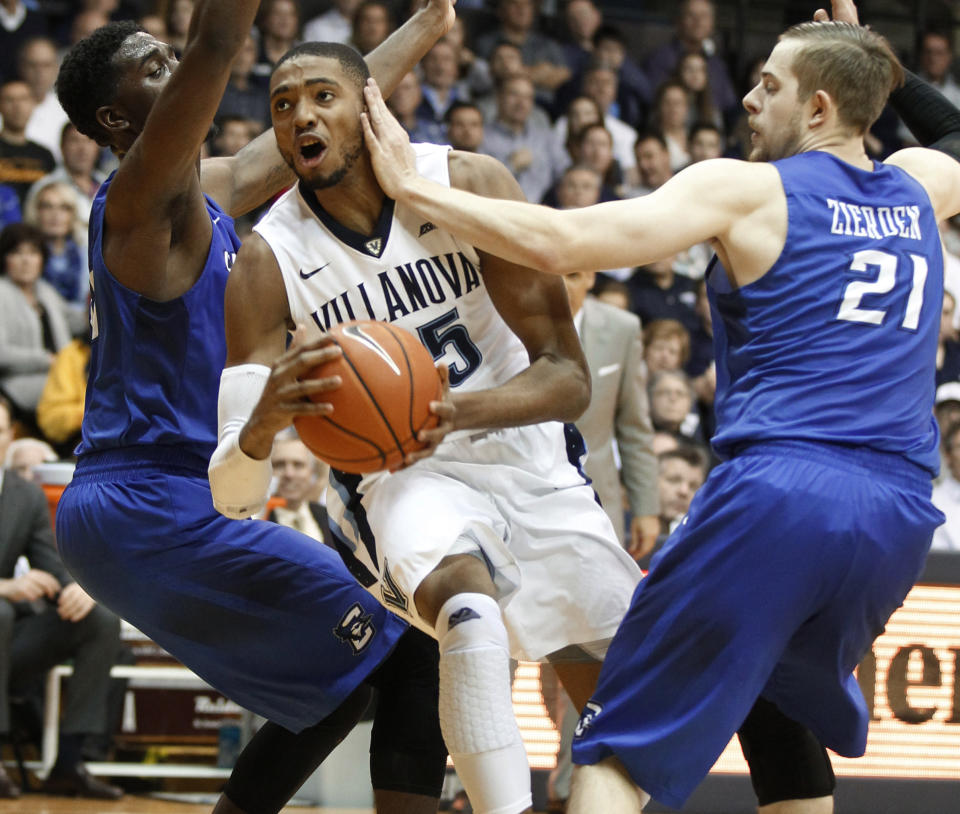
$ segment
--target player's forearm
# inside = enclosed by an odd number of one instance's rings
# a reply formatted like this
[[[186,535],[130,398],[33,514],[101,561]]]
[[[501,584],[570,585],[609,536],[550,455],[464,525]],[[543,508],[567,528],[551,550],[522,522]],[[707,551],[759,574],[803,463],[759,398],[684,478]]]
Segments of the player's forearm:
[[[594,267],[571,262],[570,252],[572,248],[569,230],[564,227],[563,212],[543,206],[518,201],[487,198],[476,194],[444,186],[419,176],[409,179],[400,198],[435,225],[450,232],[476,248],[520,265],[554,274],[564,274],[572,267]]]
[[[456,409],[454,429],[496,429],[533,424],[548,421],[574,421],[583,413],[590,401],[590,381],[587,369],[571,359],[543,356],[533,362],[530,367],[499,387],[473,392],[454,393],[453,398]]]
[[[406,74],[410,72],[432,46],[448,29],[446,3],[431,2],[417,12],[402,26],[394,32],[380,45],[365,57],[370,72],[381,88],[385,97],[389,96]]]
[[[261,0],[197,0],[191,18],[187,38],[186,49],[199,42],[210,53],[221,51],[232,55],[230,61],[238,53],[250,31]]]

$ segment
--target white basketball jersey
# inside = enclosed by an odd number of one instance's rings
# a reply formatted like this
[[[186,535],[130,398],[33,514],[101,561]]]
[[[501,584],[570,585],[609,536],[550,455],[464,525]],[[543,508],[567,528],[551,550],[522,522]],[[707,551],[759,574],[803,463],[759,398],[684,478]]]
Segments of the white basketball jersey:
[[[370,319],[397,324],[417,336],[436,361],[448,364],[451,387],[466,390],[487,389],[503,383],[529,365],[526,349],[501,318],[487,294],[476,251],[407,208],[387,198],[374,235],[360,235],[334,221],[317,203],[313,195],[297,186],[285,193],[254,228],[272,248],[281,270],[293,321],[317,337],[336,324],[356,319]],[[449,186],[448,147],[415,143],[418,171],[427,178]]]

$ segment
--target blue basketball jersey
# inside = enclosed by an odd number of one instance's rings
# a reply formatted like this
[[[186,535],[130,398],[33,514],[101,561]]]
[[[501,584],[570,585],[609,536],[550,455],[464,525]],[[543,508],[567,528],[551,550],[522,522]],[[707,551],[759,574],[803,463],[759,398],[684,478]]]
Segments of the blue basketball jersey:
[[[807,152],[776,162],[788,204],[788,232],[784,251],[771,269],[758,281],[734,290],[721,264],[715,258],[708,270],[708,290],[712,310],[717,364],[716,433],[712,444],[721,458],[733,455],[738,446],[770,440],[804,440],[855,445],[899,454],[935,474],[939,465],[937,427],[933,417],[934,373],[943,289],[943,257],[937,225],[927,193],[917,181],[897,167],[875,162],[873,172],[863,171],[825,152]]]
[[[90,220],[91,314],[92,344],[81,442],[77,454],[138,445],[174,446],[208,460],[217,443],[217,404],[220,373],[226,358],[223,303],[227,276],[239,246],[232,219],[209,197],[205,200],[214,231],[204,269],[195,284],[183,295],[167,302],[156,302],[123,286],[107,269],[102,252],[105,202],[112,176],[101,187],[93,203]]]

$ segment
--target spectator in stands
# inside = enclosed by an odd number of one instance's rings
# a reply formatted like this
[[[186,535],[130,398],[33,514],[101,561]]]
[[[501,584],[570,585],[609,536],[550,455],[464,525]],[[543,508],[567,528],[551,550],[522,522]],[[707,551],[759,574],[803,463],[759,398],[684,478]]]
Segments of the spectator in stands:
[[[550,188],[565,162],[558,153],[552,131],[549,127],[538,127],[530,120],[534,105],[534,86],[532,80],[524,74],[518,74],[504,80],[499,88],[496,118],[485,126],[484,141],[480,151],[496,158],[509,168],[519,183],[527,199],[538,203]]]
[[[704,441],[701,430],[699,413],[695,408],[695,396],[690,381],[682,369],[653,371],[649,365],[650,354],[645,350],[645,357],[648,363],[650,410],[654,430],[669,432],[689,441],[700,443]]]
[[[652,547],[658,535],[656,481],[656,463],[651,449],[652,431],[646,394],[640,323],[635,316],[598,302],[586,295],[596,280],[593,272],[577,272],[564,277],[571,308],[590,371],[593,387],[591,401],[586,411],[576,423],[585,438],[588,451],[585,468],[620,540],[634,557],[644,556]],[[625,496],[630,509],[631,519],[628,535],[623,510]],[[615,442],[619,453],[619,468],[613,448]]]
[[[624,174],[615,154],[613,139],[611,133],[603,123],[587,124],[572,141],[570,153],[575,163],[582,164],[594,170],[602,178],[600,201],[617,200],[624,186]]]
[[[253,70],[254,74],[268,79],[275,63],[292,47],[298,42],[299,24],[299,11],[296,0],[262,0],[259,12],[256,18],[256,26],[260,34],[257,58]]]
[[[630,298],[629,289],[623,281],[606,275],[598,275],[596,283],[592,292],[593,296],[599,301],[620,309],[630,311]]]
[[[53,356],[71,340],[67,305],[52,286],[40,278],[47,255],[47,249],[41,233],[28,223],[9,224],[0,234],[0,392],[12,402],[17,412],[16,417],[32,425],[35,408],[43,388]]]
[[[960,382],[949,382],[937,387],[935,394],[935,401],[934,414],[938,424],[941,436],[945,435],[947,428],[954,423],[960,423]]]
[[[668,320],[679,322],[691,335],[699,327],[699,320],[696,314],[696,282],[689,278],[676,273],[673,268],[675,258],[670,257],[637,269],[627,282],[631,295],[631,310],[639,316],[644,325],[649,326],[655,321]]]
[[[600,107],[594,99],[581,95],[573,98],[568,105],[565,114],[558,118],[554,126],[554,132],[558,147],[566,153],[570,161],[574,161],[573,155],[577,135],[589,124],[602,124],[604,118]]]
[[[383,0],[365,0],[358,7],[355,13],[351,36],[351,43],[364,55],[368,54],[385,41],[395,27],[391,8],[388,3]]]
[[[688,513],[691,501],[706,478],[708,463],[707,457],[699,447],[683,444],[670,451],[663,452],[659,456],[658,490],[659,494],[661,534],[664,539],[670,534]]]
[[[352,32],[354,14],[361,0],[334,0],[332,6],[325,12],[311,19],[304,25],[303,34],[303,41],[336,42],[345,44],[349,42]]]
[[[422,99],[422,87],[415,73],[409,72],[400,82],[386,103],[410,136],[412,142],[444,143],[444,128],[438,125],[430,119],[424,120],[420,115]]]
[[[302,532],[318,541],[334,547],[324,503],[316,498],[323,493],[323,486],[327,478],[328,467],[316,458],[291,429],[276,438],[271,456],[273,475],[276,482],[275,494],[286,502],[284,506],[274,508],[268,516],[269,520]]]
[[[51,182],[63,182],[68,184],[78,193],[77,214],[81,231],[85,239],[92,203],[96,193],[106,176],[98,167],[101,154],[101,150],[94,140],[79,132],[69,121],[62,129],[60,137],[60,148],[62,156],[62,165],[40,179],[30,188],[26,199],[25,208],[29,208],[31,201],[41,189]]]
[[[749,114],[742,108],[735,116],[728,116],[728,126],[726,131],[728,136],[725,155],[738,159],[746,159],[749,155],[751,148],[751,136],[752,132],[749,126]],[[764,56],[750,61],[740,82],[741,98],[759,84],[762,69],[766,61]]]
[[[690,352],[690,334],[681,323],[672,319],[655,319],[645,324],[643,335],[644,343],[644,356],[650,376],[656,373],[682,371],[689,358]]]
[[[86,236],[79,219],[79,197],[73,186],[66,182],[53,180],[41,186],[28,201],[24,211],[24,221],[38,228],[46,244],[47,255],[42,274],[43,280],[50,284],[70,307],[70,327],[72,335],[78,335],[86,329],[88,320],[89,270],[86,248]]]
[[[691,127],[688,142],[691,163],[722,157],[724,145],[722,133],[717,126],[709,122],[698,122]]]
[[[950,33],[937,31],[927,31],[922,36],[919,44],[918,75],[933,85],[956,106],[960,106],[960,86],[952,74],[954,54]]]
[[[55,168],[56,163],[52,154],[48,149],[28,139],[26,135],[26,127],[36,105],[28,85],[20,80],[12,80],[0,85],[0,114],[2,121],[0,132],[0,183],[9,185],[16,190],[22,206],[30,186]]]
[[[626,40],[620,28],[613,26],[603,26],[596,33],[594,39],[594,55],[595,61],[613,68],[617,73],[618,84],[617,107],[616,115],[623,121],[635,128],[643,125],[649,107],[653,99],[653,88],[643,70],[629,55]]]
[[[33,471],[35,467],[43,464],[57,461],[58,457],[53,448],[46,442],[37,438],[26,437],[16,439],[10,443],[3,461],[3,468],[7,471],[13,472],[25,481],[32,482],[37,482]]]
[[[653,453],[659,458],[665,452],[674,450],[680,448],[680,442],[676,435],[667,432],[655,431],[653,435],[652,444]]]
[[[437,135],[427,140],[435,142],[442,141],[445,116],[451,105],[458,101],[465,101],[469,99],[469,93],[465,85],[459,81],[459,65],[457,52],[455,46],[445,38],[441,38],[424,56],[421,61],[423,79],[420,85],[422,100],[417,111],[417,119],[429,124],[429,131]]]
[[[681,58],[672,79],[682,85],[687,94],[689,106],[687,126],[690,127],[699,122],[712,124],[719,129],[724,125],[723,117],[714,103],[709,81],[708,63],[706,56],[700,52],[689,52]]]
[[[73,660],[73,672],[60,731],[57,761],[43,785],[45,793],[108,799],[119,799],[123,790],[91,777],[80,757],[85,738],[104,733],[110,670],[120,645],[118,618],[100,606],[74,582],[60,561],[55,547],[47,501],[41,488],[20,478],[14,471],[0,472],[0,686],[0,740],[8,738],[10,730],[9,692],[37,679],[54,666],[66,660]],[[4,460],[12,437],[11,409],[8,403],[0,398],[0,460]],[[19,791],[0,766],[0,798],[19,797]],[[30,571],[15,578],[14,565],[22,555],[30,562]]]
[[[62,160],[60,149],[60,135],[68,120],[53,89],[59,66],[56,44],[48,37],[37,37],[26,41],[21,47],[18,56],[18,76],[28,85],[35,104],[26,128],[25,134],[28,139],[45,147],[51,152],[58,163]]]
[[[71,458],[80,438],[90,354],[89,331],[73,340],[58,352],[52,361],[36,411],[37,424],[44,437],[51,443],[62,458]]]
[[[657,89],[651,125],[663,135],[668,151],[671,171],[675,173],[690,163],[690,155],[688,149],[688,121],[691,108],[687,90],[679,81],[667,80]]]
[[[657,87],[673,73],[681,57],[688,52],[699,52],[706,55],[714,104],[725,116],[739,109],[739,101],[726,65],[719,51],[719,46],[715,34],[715,8],[712,0],[683,0],[679,7],[676,36],[673,40],[652,53],[645,64],[647,76],[652,85]]]
[[[446,114],[446,141],[455,149],[468,152],[478,152],[483,142],[484,136],[484,124],[482,114],[478,106],[470,102],[455,102],[448,110]]]
[[[215,133],[211,147],[211,156],[233,156],[260,134],[263,128],[261,121],[241,116],[229,115],[215,118]]]
[[[565,61],[562,47],[558,42],[536,30],[537,6],[535,0],[497,0],[499,27],[477,38],[476,49],[479,55],[486,58],[490,57],[496,44],[501,40],[507,40],[520,48],[523,63],[527,68],[542,100],[547,103],[552,100],[553,92],[571,77],[571,72]]]
[[[574,164],[566,169],[555,187],[555,203],[547,201],[548,205],[554,205],[558,208],[564,209],[584,207],[599,203],[602,185],[602,177],[597,171],[587,164]],[[594,278],[589,279],[592,287]]]
[[[565,60],[574,77],[578,77],[585,70],[592,60],[594,49],[594,36],[603,23],[603,13],[592,0],[568,0],[563,13],[566,32],[566,36],[563,46]]]
[[[23,0],[0,0],[0,83],[14,79],[17,74],[16,60],[19,47],[26,41],[34,37],[46,36],[50,33],[47,16],[36,10],[36,3],[28,3]]]
[[[627,191],[628,195],[634,197],[647,194],[655,190],[672,177],[673,173],[671,168],[669,151],[664,137],[658,133],[649,131],[639,135],[635,143],[634,150],[636,161],[638,180],[638,184]]]
[[[933,504],[946,516],[945,523],[935,530],[931,551],[948,551],[960,554],[960,422],[954,422],[947,427],[943,434],[941,442],[946,467],[946,471],[941,481],[934,486],[932,497]]]
[[[496,119],[498,90],[506,79],[514,75],[526,73],[520,49],[517,45],[508,41],[502,41],[496,44],[489,58],[489,67],[492,85],[492,90],[474,99],[483,114],[485,125]],[[546,111],[538,105],[535,105],[530,115],[530,123],[536,127],[551,127],[551,120]]]
[[[194,4],[193,0],[169,0],[167,5],[165,18],[166,40],[175,50],[178,56],[182,53],[186,43],[189,26],[193,11]]]
[[[582,94],[594,100],[603,113],[603,123],[613,139],[613,151],[626,183],[633,185],[636,179],[636,158],[633,148],[637,138],[637,131],[617,116],[618,76],[615,69],[603,63],[595,63],[584,73],[581,88]]]
[[[270,121],[269,98],[269,79],[254,73],[257,56],[257,44],[252,33],[246,40],[231,66],[230,78],[217,111],[216,117],[235,116],[258,121],[262,129],[266,128]]]
[[[456,50],[458,62],[458,77],[467,91],[468,98],[472,99],[491,92],[494,87],[494,82],[489,64],[487,60],[478,56],[469,44],[467,28],[462,17],[457,17],[450,30],[444,38],[452,44]]]
[[[954,295],[945,290],[943,296],[936,362],[936,382],[937,386],[947,382],[960,380],[960,342],[958,342],[958,334],[955,324],[956,301]]]

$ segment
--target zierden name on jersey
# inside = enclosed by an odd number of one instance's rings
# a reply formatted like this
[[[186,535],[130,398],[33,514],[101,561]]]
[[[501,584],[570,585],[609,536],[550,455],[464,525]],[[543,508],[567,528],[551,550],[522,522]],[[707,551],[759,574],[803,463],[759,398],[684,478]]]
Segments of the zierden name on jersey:
[[[461,252],[422,258],[378,272],[376,281],[360,282],[328,299],[311,313],[311,317],[321,331],[326,331],[337,324],[356,319],[368,319],[391,322],[431,306],[462,297],[481,286],[481,280],[477,267]],[[318,290],[318,297],[323,295],[324,275],[305,275],[312,278],[302,284],[309,289]]]
[[[831,233],[837,235],[867,237],[879,240],[885,237],[896,236],[921,241],[920,217],[921,209],[920,205],[878,206],[859,204],[827,198],[826,203],[832,213]]]

